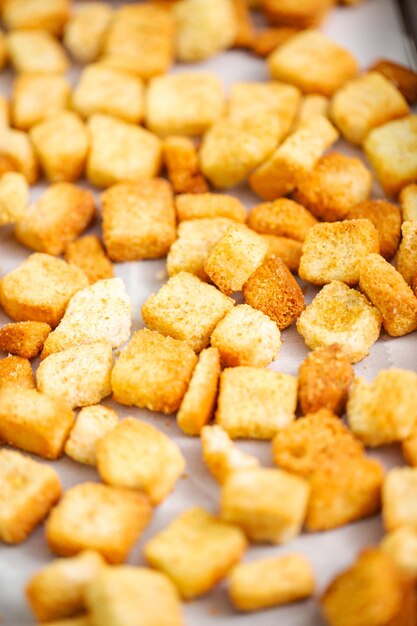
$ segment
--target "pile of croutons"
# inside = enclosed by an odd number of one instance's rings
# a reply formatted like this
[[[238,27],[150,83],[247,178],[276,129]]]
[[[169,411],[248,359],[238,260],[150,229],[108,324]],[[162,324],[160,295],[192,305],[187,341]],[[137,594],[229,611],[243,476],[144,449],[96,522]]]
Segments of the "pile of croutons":
[[[315,593],[315,576],[306,556],[296,553],[239,563],[250,543],[284,544],[304,531],[326,531],[381,512],[386,534],[379,546],[362,551],[353,566],[335,578],[320,599],[329,626],[417,626],[417,372],[382,368],[371,383],[355,376],[352,365],[366,358],[382,331],[396,338],[417,330],[417,117],[410,108],[417,100],[417,74],[386,59],[361,72],[353,55],[317,29],[334,4],[333,0],[157,0],[114,7],[103,2],[70,5],[70,0],[1,0],[0,13],[5,32],[0,32],[0,66],[14,69],[10,97],[0,95],[0,226],[31,252],[21,264],[0,278],[0,306],[12,321],[0,328],[0,421],[0,540],[9,544],[22,543],[45,518],[45,541],[57,558],[27,581],[26,598],[38,621],[56,626],[183,626],[180,600],[196,599],[225,578],[232,607],[240,611],[255,611],[308,598]],[[143,555],[150,568],[124,565],[132,548],[187,468],[185,458],[174,441],[151,422],[131,416],[119,420],[115,410],[100,403],[111,396],[116,403],[175,416],[180,431],[197,439],[207,469],[220,486],[216,514],[195,505],[145,541]],[[233,47],[267,58],[270,82],[235,82],[226,99],[222,82],[213,72],[190,70],[168,73],[174,62],[199,62]],[[122,279],[114,276],[113,264],[166,257],[168,280],[141,308],[145,327],[131,334],[132,305]],[[278,358],[285,329],[293,325],[311,350],[295,377],[267,367]],[[65,454],[76,462],[96,467],[101,482],[82,482],[63,491],[56,469],[24,453],[52,461]],[[386,471],[364,448],[400,443],[407,466]],[[270,440],[275,467],[261,467],[258,458],[243,451],[234,439]],[[262,200],[248,212],[238,198],[223,192],[244,183]],[[340,137],[363,150],[369,162],[331,149]],[[99,187],[102,237],[83,235],[99,210],[91,187]],[[49,186],[30,204],[29,188],[44,176]],[[74,87],[66,76],[71,59],[82,66]],[[259,30],[249,9],[260,9],[270,25]],[[318,287],[316,297],[306,306],[303,289],[309,284]],[[375,199],[375,176],[386,197]],[[84,175],[90,185],[76,184]]]

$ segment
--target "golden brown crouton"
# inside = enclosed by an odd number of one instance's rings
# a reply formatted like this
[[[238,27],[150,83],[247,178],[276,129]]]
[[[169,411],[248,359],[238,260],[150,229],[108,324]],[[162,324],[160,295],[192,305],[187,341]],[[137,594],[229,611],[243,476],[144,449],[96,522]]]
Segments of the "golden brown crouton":
[[[35,383],[34,376],[31,365],[28,359],[18,356],[10,356],[0,359],[0,388],[12,385],[29,389],[35,389]]]
[[[267,258],[272,256],[277,257],[282,260],[291,272],[298,272],[299,265],[302,252],[302,243],[289,238],[265,234],[267,235],[262,235],[268,244],[268,251]]]
[[[402,442],[402,452],[407,463],[415,468],[417,465],[417,423],[412,429],[410,433]]]
[[[17,76],[14,81],[11,104],[11,115],[14,126],[22,130],[28,130],[34,125],[48,117],[57,113],[67,108],[71,89],[71,85],[65,77],[52,74],[43,74],[25,73]]]
[[[91,284],[103,279],[112,278],[114,275],[113,266],[109,259],[106,255],[100,240],[96,235],[88,235],[69,243],[65,248],[65,259],[68,263],[76,266],[82,269],[87,276]]]
[[[0,350],[6,352],[28,359],[35,357],[41,352],[44,343],[52,328],[47,323],[32,321],[27,321],[4,325],[0,330]]]
[[[63,74],[68,70],[69,64],[68,59],[63,48],[58,41],[51,34],[44,30],[34,30],[30,31],[20,30],[10,31],[7,37],[7,44],[10,60],[16,72],[20,73],[24,72],[54,74]]]
[[[8,30],[45,30],[56,36],[60,35],[66,22],[69,17],[70,11],[70,4],[69,0],[5,0],[2,4],[2,19],[5,25]]]
[[[38,161],[33,147],[29,137],[25,132],[5,127],[0,128],[0,170],[1,174],[8,172],[19,172],[24,175],[29,185],[37,181],[38,174]]]
[[[9,102],[8,98],[4,95],[0,95],[0,128],[7,128],[10,123],[10,109]],[[0,33],[0,67],[1,65],[1,38],[2,38]]]
[[[11,171],[3,174],[0,178],[0,226],[15,223],[24,217],[28,209],[29,193],[28,184],[23,174]]]
[[[382,514],[385,527],[387,531],[392,531],[398,528],[405,527],[411,527],[415,528],[417,523],[417,516],[416,509],[414,504],[417,491],[417,468],[395,468],[389,471],[386,477],[383,489],[383,509]]]
[[[82,408],[78,414],[76,422],[71,431],[65,445],[65,453],[77,462],[95,466],[96,464],[96,449],[97,443],[103,436],[117,425],[118,421],[118,417],[116,412],[109,408],[101,405],[93,405]]]
[[[307,94],[302,98],[296,121],[296,129],[301,126],[307,121],[314,117],[321,116],[328,117],[329,105],[329,99],[319,94]]]
[[[400,193],[399,198],[400,205],[403,218],[403,221],[417,221],[417,184],[412,184],[403,188]]]
[[[3,69],[6,64],[7,64],[9,55],[8,52],[7,41],[6,36],[2,30],[0,30],[0,69]],[[4,96],[2,96],[3,100]]]
[[[291,27],[284,27],[275,27],[263,28],[255,32],[251,47],[253,52],[257,55],[262,57],[266,57],[284,44],[289,39],[298,32],[298,29]]]
[[[246,219],[246,212],[245,208],[237,198],[225,194],[203,193],[182,194],[175,197],[175,203],[177,214],[177,218],[179,222],[189,220],[223,217],[239,222],[244,222]]]
[[[46,626],[93,626],[89,615],[84,614],[77,617],[66,618],[61,620],[55,620],[51,622],[43,623]]]
[[[380,245],[380,254],[388,260],[392,258],[397,250],[400,239],[401,229],[401,211],[397,206],[384,200],[367,200],[349,208],[346,214],[346,218],[350,220],[364,218],[372,222],[378,232]]]
[[[249,9],[246,0],[232,0],[236,23],[236,33],[233,45],[236,48],[250,48],[254,37],[254,29]]]
[[[167,172],[170,183],[171,182],[174,192],[183,194],[187,193],[192,194],[196,193],[201,194],[208,192],[209,188],[199,166],[197,151],[192,140],[188,137],[172,136],[166,139],[163,144],[163,159]]]
[[[409,104],[415,104],[417,101],[417,73],[410,68],[387,59],[380,59],[374,63],[370,69],[381,74],[395,85],[395,86],[405,98]]]
[[[79,63],[91,63],[97,60],[103,46],[105,36],[113,14],[113,9],[105,2],[94,2],[78,6],[76,11],[70,18],[66,24],[63,39],[65,46],[69,51],[72,57]]]
[[[260,466],[257,458],[241,451],[231,439],[225,430],[216,424],[211,426],[204,426],[201,431],[201,438],[203,459],[208,469],[215,479],[222,483],[226,480],[227,476],[232,472]]]
[[[385,535],[380,545],[380,549],[389,556],[404,575],[416,579],[417,577],[417,529],[407,526],[403,526]]]
[[[323,19],[334,3],[334,0],[305,0],[301,3],[296,0],[264,0],[262,5],[267,17],[271,22],[287,26],[303,29],[318,25]]]
[[[412,277],[417,273],[417,221],[405,221],[402,225],[402,239],[398,251],[396,262],[397,269],[407,283],[410,284]]]
[[[281,198],[272,202],[266,202],[256,206],[249,213],[247,223],[249,227],[259,233],[268,234],[277,236],[286,237],[302,242],[305,240],[308,230],[317,223],[315,217],[301,205],[293,201],[286,198]]]

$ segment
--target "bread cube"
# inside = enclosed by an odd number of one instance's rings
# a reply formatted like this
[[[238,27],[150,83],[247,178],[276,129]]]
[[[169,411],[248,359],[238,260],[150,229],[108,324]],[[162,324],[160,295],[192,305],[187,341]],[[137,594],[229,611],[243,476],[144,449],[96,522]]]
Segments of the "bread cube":
[[[135,182],[143,178],[152,178],[158,174],[161,162],[161,143],[157,137],[143,128],[128,123],[114,117],[97,113],[91,116],[87,122],[91,137],[91,146],[87,162],[87,176],[92,185],[99,187],[107,187],[120,182]],[[119,147],[123,145],[123,151]]]
[[[2,19],[5,25],[8,30],[45,30],[56,36],[60,35],[66,22],[69,17],[70,9],[70,5],[69,0],[5,0],[2,4]]]
[[[104,562],[99,553],[90,550],[86,550],[71,558],[54,560],[35,573],[30,579],[25,588],[25,594],[31,610],[41,622],[70,617],[85,609],[85,594],[88,588],[104,567]]]
[[[289,238],[266,234],[262,236],[268,244],[268,251],[267,258],[274,256],[279,258],[288,268],[292,272],[298,272],[299,265],[302,252],[302,243]]]
[[[414,579],[417,577],[417,530],[411,527],[406,526],[402,526],[397,529],[385,535],[380,545],[380,549],[389,556],[403,574]]]
[[[99,405],[95,405],[82,408],[77,417],[76,422],[71,431],[65,445],[65,453],[74,460],[80,463],[96,466],[96,447],[99,440],[116,426],[118,422],[118,417],[116,412],[107,407]]]
[[[361,144],[371,130],[392,120],[406,116],[409,112],[409,108],[405,99],[395,86],[379,72],[368,72],[344,85],[333,97],[330,107],[330,116],[334,123],[348,141],[355,144]]]
[[[104,2],[94,2],[78,6],[76,11],[68,20],[65,27],[63,41],[65,46],[68,50],[75,61],[82,64],[91,63],[96,61],[102,49],[106,33],[113,15],[113,8]]]
[[[63,76],[51,74],[43,74],[25,73],[17,76],[13,84],[13,88],[11,106],[11,114],[14,127],[22,130],[26,130],[50,116],[58,113],[66,109],[68,105],[71,88],[69,81]]]
[[[328,117],[330,100],[324,96],[317,94],[307,94],[302,98],[298,112],[296,123],[296,129],[301,126],[307,121],[314,117],[321,116]]]
[[[394,368],[381,370],[370,384],[361,378],[356,378],[349,395],[347,406],[347,416],[349,425],[355,436],[368,446],[374,447],[403,440],[411,434],[417,417],[417,374],[413,372]]]
[[[220,501],[221,518],[242,528],[249,539],[254,542],[265,542],[275,544],[285,543],[297,536],[300,532],[306,515],[309,493],[309,484],[304,479],[281,470],[266,468],[240,469],[230,474],[222,486]]]
[[[11,64],[18,73],[64,74],[69,69],[69,64],[67,56],[63,48],[55,37],[45,30],[13,30],[7,36],[7,46]]]
[[[25,215],[28,208],[29,191],[27,182],[23,174],[16,172],[7,172],[0,177],[0,226],[14,223],[22,219]]]
[[[0,359],[0,388],[13,385],[14,386],[30,389],[34,389],[35,385],[34,376],[31,365],[28,359],[18,356],[12,356],[10,355],[5,358]]]
[[[166,255],[176,236],[175,212],[173,202],[173,195],[170,185],[161,178],[136,182],[118,183],[102,194],[103,236],[107,252],[111,259],[119,262],[151,258],[157,258]]]
[[[250,48],[254,35],[254,27],[252,21],[250,12],[246,0],[232,0],[236,22],[236,35],[233,43],[233,47],[238,48]]]
[[[351,207],[347,211],[346,218],[350,220],[364,218],[372,222],[378,232],[380,247],[380,254],[388,260],[392,258],[397,250],[400,239],[401,231],[401,212],[398,206],[384,200],[368,200]]]
[[[37,462],[19,452],[2,448],[0,454],[0,540],[10,544],[16,544],[25,541],[34,528],[39,524],[48,513],[50,509],[60,497],[61,487],[58,475],[52,467]]]
[[[297,380],[294,376],[274,371],[244,366],[225,369],[222,373],[220,380],[220,388],[216,416],[216,422],[233,438],[271,439],[280,429],[285,427],[295,419],[295,412],[297,401]]]
[[[220,376],[220,358],[218,348],[211,347],[202,351],[199,356],[198,362],[194,370],[190,383],[179,408],[177,415],[177,423],[181,430],[189,435],[199,435],[202,429],[210,420],[213,414],[217,396],[219,376]]]
[[[121,563],[126,559],[130,550],[150,521],[152,510],[146,494],[128,489],[112,487],[102,484],[85,482],[68,489],[59,503],[52,511],[46,524],[46,538],[51,551],[61,556],[73,556],[86,549],[94,550],[100,554],[111,564]]]
[[[402,239],[398,251],[396,262],[397,271],[401,274],[405,281],[410,284],[412,278],[417,271],[417,221],[405,221],[402,225]]]
[[[91,626],[91,621],[90,617],[86,614],[76,617],[67,618],[60,620],[55,620],[52,622],[48,622],[46,626]]]
[[[298,29],[292,27],[279,26],[273,27],[261,28],[255,32],[251,46],[252,52],[261,57],[267,57],[279,47],[283,45],[287,40],[298,32]]]
[[[43,394],[33,389],[27,389],[15,386],[7,386],[0,389],[0,440],[5,443],[48,459],[57,459],[62,453],[65,441],[74,422],[74,413],[65,401],[61,398],[54,398]]]
[[[167,527],[155,535],[145,544],[144,551],[145,559],[152,567],[161,571],[169,577],[175,585],[183,599],[190,600],[210,591],[231,569],[240,559],[248,545],[242,530],[218,518],[198,506],[185,511],[180,515]]]
[[[23,174],[29,184],[36,182],[38,175],[38,163],[33,146],[28,135],[24,132],[6,127],[1,127],[0,132],[0,170],[2,174],[8,172],[19,172]]]
[[[201,281],[195,276],[186,272],[180,272],[168,280],[157,293],[148,297],[142,308],[142,314],[145,324],[151,329],[185,342],[197,352],[208,346],[211,334],[219,321],[234,307],[234,301],[221,293],[216,288]]]
[[[409,104],[415,104],[417,100],[417,73],[410,68],[387,59],[378,59],[372,66],[372,70],[381,74],[389,80],[400,92],[405,98]]]
[[[320,23],[333,4],[332,0],[304,0],[302,4],[294,0],[264,0],[263,7],[266,13],[267,17],[271,22],[294,27],[300,29],[309,28]]]
[[[172,136],[165,139],[163,146],[163,159],[167,172],[169,180],[175,193],[204,193],[208,192],[208,185],[200,169],[197,151],[191,138],[179,136]]]
[[[204,270],[216,286],[226,295],[241,290],[244,284],[265,259],[268,248],[266,241],[258,234],[243,225],[237,224],[227,231],[212,248],[204,265]]]
[[[352,363],[356,363],[367,356],[372,346],[379,337],[381,322],[381,316],[378,310],[368,301],[366,297],[339,281],[333,281],[328,285],[324,286],[318,294],[301,314],[297,321],[297,330],[304,339],[308,347],[312,350],[337,343],[341,346]]]
[[[4,95],[0,95],[0,128],[8,128],[10,123],[10,109],[9,102],[8,98]],[[0,35],[0,67],[2,62],[2,32]]]
[[[37,356],[41,351],[44,343],[51,330],[49,325],[42,322],[27,321],[4,325],[0,330],[0,351],[11,353],[27,359]]]
[[[300,315],[305,308],[304,297],[300,287],[283,261],[277,257],[273,256],[266,259],[263,264],[258,267],[243,286],[243,294],[246,302],[254,308],[269,316],[277,325],[281,331],[292,324]]]
[[[206,218],[216,218],[223,217],[238,222],[246,222],[246,212],[245,208],[237,198],[225,194],[203,193],[189,193],[176,196],[175,203],[177,214],[177,218],[179,222]]]
[[[396,197],[403,187],[417,180],[417,115],[410,115],[402,119],[393,121],[371,131],[368,135],[363,145],[366,154],[386,195]]]
[[[411,527],[415,529],[417,526],[417,508],[415,504],[415,495],[417,492],[417,469],[404,467],[398,468],[398,467],[388,471],[383,488],[383,509],[382,514],[385,527],[387,531],[392,531],[402,527]]]
[[[248,218],[247,223],[249,227],[259,233],[268,234],[277,236],[286,237],[302,242],[305,240],[309,229],[317,223],[315,217],[301,205],[287,198],[281,198],[277,200],[260,204],[251,209]]]
[[[167,414],[172,414],[178,409],[187,388],[197,361],[197,357],[190,346],[185,342],[161,335],[160,333],[144,329],[136,332],[127,347],[123,350],[112,371],[112,387],[114,399],[121,404],[132,405]]]
[[[201,431],[201,436],[203,459],[209,471],[215,479],[222,483],[224,482],[230,473],[259,466],[259,462],[257,458],[241,451],[231,439],[225,430],[216,424],[212,426],[204,426]]]
[[[411,184],[403,188],[400,193],[399,198],[403,220],[404,221],[417,221],[417,184]]]
[[[97,236],[93,235],[87,235],[68,244],[65,249],[65,259],[68,263],[76,266],[82,269],[87,276],[91,284],[104,279],[113,278],[114,275],[113,266],[109,259],[106,255],[101,242]]]

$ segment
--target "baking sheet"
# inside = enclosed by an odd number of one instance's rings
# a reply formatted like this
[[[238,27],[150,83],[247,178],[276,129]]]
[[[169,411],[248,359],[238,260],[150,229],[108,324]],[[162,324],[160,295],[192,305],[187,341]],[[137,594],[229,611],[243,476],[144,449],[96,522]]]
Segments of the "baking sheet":
[[[381,56],[403,63],[407,62],[398,13],[392,0],[366,0],[360,7],[335,9],[322,29],[338,42],[355,53],[363,69]],[[187,461],[187,477],[180,480],[174,492],[156,511],[153,521],[131,553],[129,563],[143,564],[141,553],[144,542],[153,534],[164,527],[178,514],[192,505],[200,505],[216,513],[219,493],[217,485],[203,465],[199,440],[185,437],[176,426],[175,419],[141,410],[124,407],[105,400],[106,405],[115,407],[121,417],[131,414],[151,422],[174,439],[181,449]],[[362,547],[379,541],[383,533],[380,517],[375,517],[329,532],[303,535],[283,547],[253,546],[248,551],[245,560],[299,551],[310,559],[317,576],[317,596],[335,574],[350,564]],[[44,532],[41,525],[22,546],[14,547],[0,545],[0,623],[4,626],[28,626],[34,623],[24,599],[23,588],[30,575],[52,559],[44,539]],[[237,614],[231,609],[223,582],[208,596],[183,606],[187,624],[202,626],[218,624],[238,624],[244,626],[268,626],[276,622],[283,626],[320,626],[323,622],[315,599],[250,615]],[[355,366],[356,373],[371,380],[379,369],[395,366],[417,371],[416,352],[416,333],[394,340],[383,333],[367,359]],[[151,292],[155,292],[164,283],[163,272],[166,263],[161,260],[116,265],[116,272],[125,282],[133,306],[133,330],[143,327],[139,308]],[[238,80],[260,81],[268,79],[265,61],[240,51],[230,51],[198,65],[186,66],[192,70],[214,70],[223,80],[227,87]],[[284,342],[278,359],[271,368],[295,375],[301,362],[308,353],[303,340],[293,327],[282,332]],[[18,266],[30,252],[14,241],[11,228],[0,228],[0,271],[2,275]],[[99,479],[94,469],[65,458],[52,463],[59,474],[65,489],[79,482]],[[254,454],[267,466],[272,465],[269,442],[237,442],[240,448]],[[397,446],[390,446],[371,453],[388,467],[404,464]],[[232,191],[248,208],[260,202],[245,185]],[[6,72],[0,76],[0,92],[8,93],[11,75]],[[347,153],[361,155],[358,151],[340,141],[336,148]],[[310,287],[306,292],[306,300],[310,302],[316,291]],[[32,192],[35,199],[41,192],[45,185],[38,185]],[[0,324],[10,322],[0,311]],[[100,232],[97,222],[88,232]],[[379,188],[375,185],[374,196],[381,196]],[[71,76],[75,79],[78,71],[72,70]]]

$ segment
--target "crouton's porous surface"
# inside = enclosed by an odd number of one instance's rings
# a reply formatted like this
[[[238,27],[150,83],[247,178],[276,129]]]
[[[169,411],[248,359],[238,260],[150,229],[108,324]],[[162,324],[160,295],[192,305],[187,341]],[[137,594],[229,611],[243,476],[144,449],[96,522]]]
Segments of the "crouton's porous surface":
[[[417,520],[417,509],[415,496],[417,492],[417,468],[396,467],[387,473],[383,488],[383,505],[382,514],[385,527],[387,531],[392,531],[398,528],[405,527],[409,527],[416,528]]]
[[[5,358],[0,359],[0,388],[3,387],[13,385],[29,389],[34,389],[35,387],[34,375],[29,359],[18,356],[9,355]]]
[[[307,235],[309,229],[317,223],[317,221],[312,214],[299,204],[291,200],[285,198],[281,198],[272,202],[263,203],[255,207],[250,211],[247,222],[248,226],[255,231],[259,233],[285,237],[298,241],[303,242]]]
[[[100,405],[91,405],[81,409],[77,417],[76,422],[70,432],[65,445],[65,453],[74,460],[78,462],[94,466],[96,465],[96,450],[98,441],[118,424],[118,414],[113,410],[107,407]]]
[[[412,277],[417,273],[417,221],[404,221],[402,225],[402,239],[398,251],[396,262],[396,267],[398,271],[403,277],[406,283],[410,284]]]
[[[172,135],[166,138],[163,143],[162,155],[164,164],[167,170],[168,178],[172,185],[173,191],[177,194],[206,194],[209,190],[209,186],[200,168],[197,150],[192,139],[188,137]]]
[[[186,193],[175,196],[175,203],[178,222],[189,220],[193,220],[205,218],[226,218],[238,222],[245,222],[246,218],[246,211],[243,205],[237,198],[225,194],[203,193]]]
[[[51,327],[47,324],[43,322],[26,321],[9,324],[5,324],[0,330],[0,351],[6,352],[28,359],[35,357],[41,352],[45,341],[51,331]]]
[[[399,245],[401,233],[401,223],[402,221],[400,208],[393,203],[382,200],[366,200],[348,209],[346,216],[347,220],[353,220],[362,218],[370,220],[377,230],[379,235],[380,253],[383,257],[389,260],[393,257]]]
[[[399,196],[399,200],[403,218],[404,221],[417,221],[417,184],[410,184],[402,189]]]
[[[268,245],[268,249],[267,258],[273,256],[277,257],[283,261],[290,271],[295,273],[298,272],[299,265],[302,252],[302,243],[286,237],[281,237],[273,235],[262,235]]]
[[[87,235],[68,244],[65,249],[65,259],[68,263],[76,266],[82,269],[87,276],[91,284],[104,279],[113,278],[114,274],[112,263],[106,255],[102,245],[98,237],[94,235]]]

